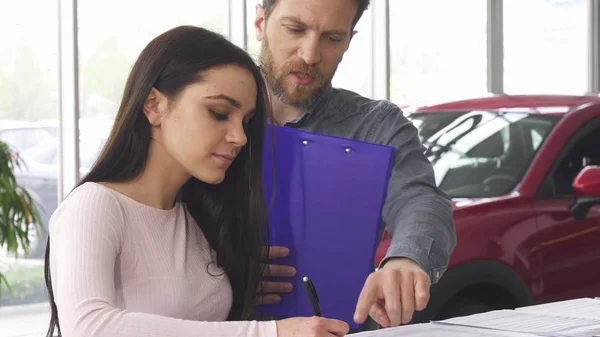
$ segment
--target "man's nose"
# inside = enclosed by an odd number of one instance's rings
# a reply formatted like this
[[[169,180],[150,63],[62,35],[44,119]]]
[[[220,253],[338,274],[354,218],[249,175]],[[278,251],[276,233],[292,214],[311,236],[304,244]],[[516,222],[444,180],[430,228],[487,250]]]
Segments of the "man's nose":
[[[319,63],[321,58],[320,41],[319,37],[315,36],[306,36],[302,44],[299,49],[299,57],[308,65],[313,65]]]

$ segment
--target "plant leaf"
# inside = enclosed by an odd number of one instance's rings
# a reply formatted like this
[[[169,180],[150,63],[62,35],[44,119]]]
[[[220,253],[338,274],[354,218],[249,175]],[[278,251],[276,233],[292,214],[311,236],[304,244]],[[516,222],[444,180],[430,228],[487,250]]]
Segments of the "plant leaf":
[[[19,248],[24,248],[27,252],[30,246],[29,237],[30,226],[34,226],[36,231],[43,229],[39,215],[38,206],[26,189],[18,185],[17,180],[13,172],[15,168],[20,168],[26,164],[19,156],[14,157],[13,153],[6,143],[0,142],[0,249],[5,248],[9,254],[14,254],[18,259]],[[12,292],[5,276],[0,273],[0,292],[4,283],[12,294]]]
[[[0,295],[2,292],[2,285],[3,283],[6,287],[10,295],[13,296],[13,293],[9,283],[5,276],[1,273],[0,274]]]

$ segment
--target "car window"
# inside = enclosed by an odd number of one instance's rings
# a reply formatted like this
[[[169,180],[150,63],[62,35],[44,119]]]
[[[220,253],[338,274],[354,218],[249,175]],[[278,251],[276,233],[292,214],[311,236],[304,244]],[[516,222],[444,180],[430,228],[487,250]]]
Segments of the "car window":
[[[58,163],[57,147],[52,147],[50,148],[49,148],[45,151],[41,151],[37,153],[37,156],[31,158],[34,160],[39,163],[47,165],[57,165]]]
[[[37,163],[48,165],[58,165],[58,141],[55,139],[46,143],[39,144],[22,153],[22,157],[26,160],[31,160]],[[80,165],[82,169],[88,170],[96,160],[100,152],[106,141],[106,138],[102,137],[80,137],[79,149],[80,153]]]
[[[426,143],[428,149],[426,153],[433,166],[438,186],[453,198],[467,198],[499,196],[511,192],[520,181],[544,140],[557,121],[556,117],[514,112],[506,112],[474,111],[459,118],[430,138]],[[542,139],[534,142],[529,135],[534,130]]]
[[[544,136],[540,134],[538,130],[535,129],[531,129],[530,132],[531,141],[532,149],[536,149],[540,145],[542,141]]]
[[[598,125],[590,130],[569,149],[567,149],[567,154],[560,162],[553,173],[551,178],[554,197],[570,197],[573,195],[572,184],[575,178],[584,167],[591,165],[600,165],[600,118],[594,122]]]
[[[34,162],[39,164],[50,165],[57,165],[57,139],[54,139],[47,142],[38,144],[29,148],[24,151],[20,153],[21,158],[24,159],[26,163]]]
[[[51,133],[44,129],[40,128],[16,128],[18,129],[3,130],[0,134],[0,140],[6,143],[15,151],[20,153],[38,144],[43,143],[55,138]]]
[[[439,112],[413,113],[408,115],[407,117],[418,130],[420,140],[424,141],[426,140],[440,130],[447,126],[459,117],[467,113],[469,111],[441,111]]]

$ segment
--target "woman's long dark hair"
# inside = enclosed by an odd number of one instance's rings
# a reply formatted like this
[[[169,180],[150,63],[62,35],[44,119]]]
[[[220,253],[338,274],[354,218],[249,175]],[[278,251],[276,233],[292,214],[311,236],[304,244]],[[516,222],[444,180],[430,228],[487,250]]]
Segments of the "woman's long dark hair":
[[[253,73],[257,87],[256,114],[245,128],[248,142],[235,159],[221,184],[211,185],[194,178],[189,179],[182,188],[179,195],[211,246],[217,253],[217,264],[227,272],[233,291],[233,304],[228,320],[248,320],[253,313],[256,296],[263,270],[261,249],[268,246],[267,215],[262,182],[262,149],[266,119],[271,115],[271,107],[266,87],[259,69],[248,54],[219,34],[198,27],[180,26],[166,32],[152,40],[142,52],[133,67],[126,83],[121,103],[110,135],[103,150],[95,164],[78,185],[88,182],[125,182],[136,178],[143,170],[146,164],[151,136],[151,126],[142,111],[144,102],[153,87],[172,99],[187,86],[202,80],[202,73],[216,66],[234,64],[244,67]],[[52,288],[50,269],[50,240],[48,240],[45,258],[45,278],[51,306],[51,320],[47,336],[52,337],[55,329],[60,333],[59,318]]]

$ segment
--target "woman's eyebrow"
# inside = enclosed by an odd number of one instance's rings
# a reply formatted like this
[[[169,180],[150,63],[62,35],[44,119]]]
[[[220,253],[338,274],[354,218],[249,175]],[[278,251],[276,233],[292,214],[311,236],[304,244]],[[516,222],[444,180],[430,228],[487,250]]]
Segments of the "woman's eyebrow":
[[[239,109],[242,106],[240,102],[233,98],[229,96],[223,94],[219,94],[219,95],[206,96],[205,98],[209,99],[218,100],[224,100],[226,101],[233,106]]]

